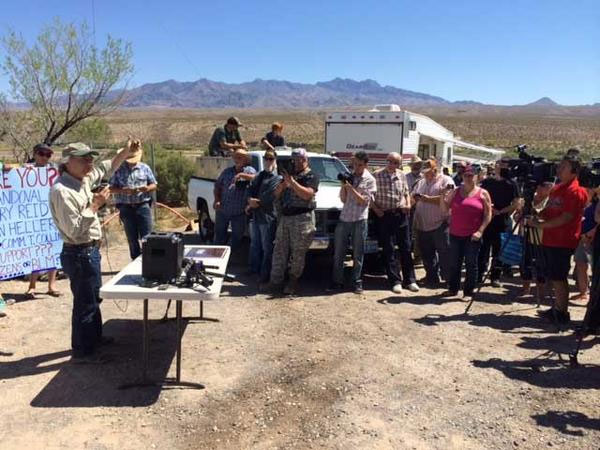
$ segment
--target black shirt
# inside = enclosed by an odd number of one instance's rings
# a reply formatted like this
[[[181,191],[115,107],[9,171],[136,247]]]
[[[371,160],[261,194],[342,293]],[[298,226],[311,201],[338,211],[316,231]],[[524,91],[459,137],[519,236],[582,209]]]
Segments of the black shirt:
[[[481,183],[481,187],[489,192],[493,209],[500,210],[506,208],[513,202],[513,200],[519,197],[519,191],[517,183],[513,180],[504,178],[498,179],[494,177],[485,178]],[[509,223],[510,214],[502,214],[493,217],[488,227],[490,231],[500,232],[505,231]]]
[[[281,147],[285,146],[285,140],[283,136],[279,135],[275,135],[275,133],[271,131],[267,133],[264,139],[265,139],[274,147]]]
[[[274,172],[263,170],[252,180],[248,189],[250,197],[257,198],[260,202],[258,208],[252,209],[253,217],[257,223],[269,223],[276,220],[274,205],[274,190],[281,181],[281,176],[276,175]]]
[[[309,212],[316,208],[316,201],[314,196],[308,201],[301,198],[290,188],[286,188],[283,193],[281,202],[282,206],[282,215],[289,216],[301,214]],[[318,176],[309,169],[307,169],[300,174],[294,175],[294,179],[302,186],[312,188],[316,194],[320,180]]]

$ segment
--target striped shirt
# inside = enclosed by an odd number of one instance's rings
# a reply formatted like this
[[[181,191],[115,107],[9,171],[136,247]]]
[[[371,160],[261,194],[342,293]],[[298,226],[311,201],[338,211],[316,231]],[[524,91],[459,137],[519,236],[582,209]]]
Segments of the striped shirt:
[[[344,203],[340,216],[340,220],[344,222],[355,222],[361,220],[366,220],[368,217],[368,213],[369,205],[377,191],[375,178],[366,169],[361,176],[354,175],[353,186],[361,195],[369,197],[366,205],[361,205],[356,199],[353,194],[347,193],[346,200]]]
[[[386,169],[382,169],[374,174],[376,182],[376,193],[374,199],[375,204],[381,209],[386,210],[401,208],[407,208],[409,205],[408,200],[409,190],[405,175],[401,170],[396,169],[395,174],[390,174]]]
[[[439,203],[431,203],[419,200],[416,205],[413,225],[415,229],[425,232],[435,230],[444,222],[448,221],[448,214],[443,211]],[[424,178],[417,182],[411,193],[430,196],[438,196],[444,194],[446,186],[454,186],[453,178],[438,173],[437,177],[429,182]]]

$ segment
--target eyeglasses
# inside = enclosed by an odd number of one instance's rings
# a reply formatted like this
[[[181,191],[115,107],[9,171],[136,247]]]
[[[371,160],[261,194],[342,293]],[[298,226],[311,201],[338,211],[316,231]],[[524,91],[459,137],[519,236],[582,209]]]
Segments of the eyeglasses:
[[[42,157],[46,157],[49,158],[54,154],[51,152],[38,151],[37,154]]]
[[[399,165],[400,163],[399,161],[395,160],[387,160],[387,163],[395,165]]]
[[[264,160],[269,161],[273,161],[276,159],[272,157],[263,157]]]

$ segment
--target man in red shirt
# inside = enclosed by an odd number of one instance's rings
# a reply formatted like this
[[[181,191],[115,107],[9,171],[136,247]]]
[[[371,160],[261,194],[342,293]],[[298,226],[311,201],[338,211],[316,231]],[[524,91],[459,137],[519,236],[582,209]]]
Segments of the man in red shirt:
[[[551,309],[540,312],[540,316],[550,319],[560,326],[567,325],[571,319],[568,310],[568,277],[571,265],[571,257],[579,241],[581,230],[583,211],[587,201],[587,193],[585,189],[580,187],[577,176],[582,164],[577,156],[567,154],[562,160],[557,169],[558,184],[554,186],[550,193],[546,206],[537,217],[530,219],[529,224],[534,227],[543,229],[542,245],[546,269],[546,276],[552,283],[555,293],[555,302]]]

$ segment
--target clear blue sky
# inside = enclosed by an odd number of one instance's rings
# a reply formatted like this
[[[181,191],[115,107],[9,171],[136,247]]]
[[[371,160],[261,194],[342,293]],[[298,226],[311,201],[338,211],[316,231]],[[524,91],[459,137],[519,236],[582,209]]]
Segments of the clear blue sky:
[[[228,82],[241,82],[261,78],[313,83],[340,76],[359,80],[370,78],[380,83],[440,96],[452,101],[465,99],[497,104],[524,104],[546,95],[563,104],[583,104],[600,102],[600,0],[472,0],[454,1],[432,0],[382,0],[376,1],[332,0],[272,1],[124,0],[4,0],[0,17],[0,31],[10,26],[32,37],[55,15],[68,22],[86,20],[92,25],[94,2],[96,35],[99,44],[107,34],[130,41],[133,45],[135,68],[134,85],[171,79],[189,81],[204,78]],[[6,78],[0,75],[0,90],[7,90]]]

